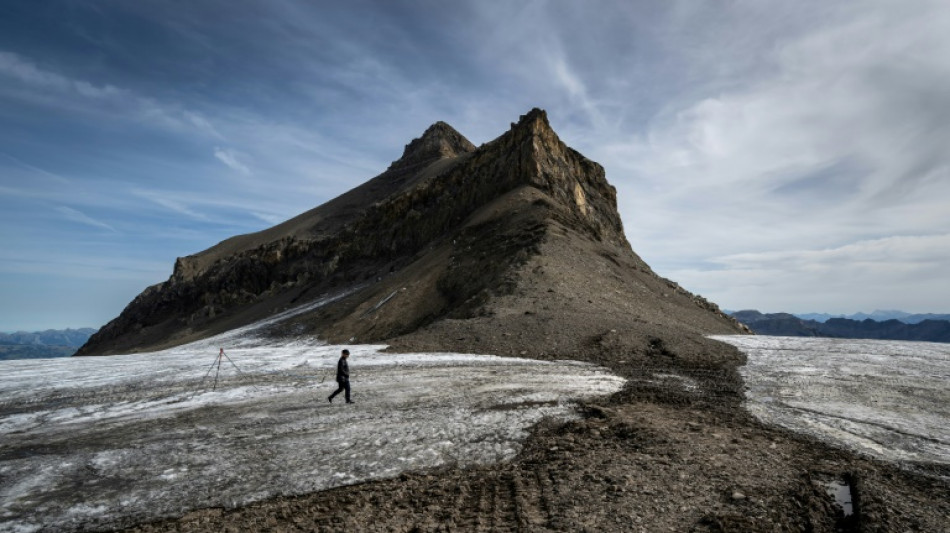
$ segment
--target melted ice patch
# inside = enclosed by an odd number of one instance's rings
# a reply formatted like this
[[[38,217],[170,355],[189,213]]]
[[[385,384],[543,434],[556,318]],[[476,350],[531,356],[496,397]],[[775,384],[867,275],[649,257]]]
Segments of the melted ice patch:
[[[747,408],[758,418],[887,460],[950,465],[950,348],[950,344],[917,342],[816,338],[757,336],[718,336],[713,338],[735,345],[748,356],[748,363],[741,369],[746,385]]]

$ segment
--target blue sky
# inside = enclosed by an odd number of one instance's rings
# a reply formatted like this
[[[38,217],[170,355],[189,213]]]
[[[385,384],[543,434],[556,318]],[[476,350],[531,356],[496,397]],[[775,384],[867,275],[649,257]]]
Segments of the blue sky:
[[[620,210],[631,245],[656,271],[730,309],[844,312],[892,307],[915,312],[950,312],[950,174],[950,4],[943,2],[618,1],[341,2],[200,0],[172,2],[10,0],[0,5],[0,331],[103,325],[144,288],[167,278],[176,257],[195,253],[235,234],[261,230],[324,202],[383,171],[431,123],[443,119],[477,144],[493,139],[531,107],[543,107],[563,140],[606,168],[608,178],[618,189]]]

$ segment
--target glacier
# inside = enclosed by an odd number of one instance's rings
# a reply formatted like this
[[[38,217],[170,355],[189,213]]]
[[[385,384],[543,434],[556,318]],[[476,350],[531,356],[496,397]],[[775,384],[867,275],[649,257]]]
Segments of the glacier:
[[[748,363],[740,368],[746,387],[746,408],[760,420],[813,436],[826,442],[883,460],[892,461],[914,470],[942,476],[950,461],[950,344],[943,343],[794,337],[751,336],[712,336],[735,346],[748,356]]]
[[[5,361],[0,368],[0,531],[77,531],[126,526],[207,507],[233,507],[279,495],[300,494],[437,467],[485,464],[514,458],[531,426],[544,418],[574,419],[578,402],[613,394],[626,382],[600,366],[571,361],[548,362],[477,354],[441,353],[385,354],[383,345],[349,345],[354,404],[327,403],[327,395],[335,389],[334,368],[342,346],[327,345],[311,337],[275,340],[262,335],[267,326],[290,315],[284,315],[208,339],[159,352],[101,357]],[[212,368],[221,347],[232,360]]]

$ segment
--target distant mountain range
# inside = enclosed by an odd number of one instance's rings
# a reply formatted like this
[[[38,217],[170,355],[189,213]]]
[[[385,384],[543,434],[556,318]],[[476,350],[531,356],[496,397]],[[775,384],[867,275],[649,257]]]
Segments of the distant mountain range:
[[[823,323],[833,318],[843,318],[862,321],[868,319],[881,322],[891,320],[896,320],[908,324],[917,324],[926,320],[950,320],[950,314],[914,314],[896,310],[876,310],[869,314],[861,312],[849,315],[820,313],[797,313],[793,315],[805,320],[812,320]]]
[[[30,332],[0,333],[0,360],[35,358],[63,357],[73,355],[79,347],[83,345],[96,330],[92,328],[81,328],[79,329],[49,330],[38,332]]]
[[[820,337],[943,342],[950,342],[950,320],[944,319],[924,319],[914,322],[907,322],[894,318],[883,320],[842,318],[817,314],[825,320],[806,319],[801,316],[788,313],[776,313],[764,314],[755,310],[743,310],[729,313],[735,318],[758,334],[784,336],[803,336]],[[904,318],[927,316],[946,317],[950,319],[950,315],[912,315],[904,312]],[[876,311],[871,315],[881,316],[885,313],[900,313],[896,311]],[[852,316],[872,316],[861,313]],[[804,316],[816,316],[812,314]]]

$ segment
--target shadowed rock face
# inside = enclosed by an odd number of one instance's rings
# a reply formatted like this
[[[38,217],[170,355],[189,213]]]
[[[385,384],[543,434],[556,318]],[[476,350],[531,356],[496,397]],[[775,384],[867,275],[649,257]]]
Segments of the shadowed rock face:
[[[450,126],[440,121],[406,146],[403,156],[378,177],[319,207],[260,233],[234,237],[196,255],[177,259],[172,276],[166,282],[147,288],[80,350],[79,355],[97,355],[154,349],[190,341],[244,324],[328,294],[350,290],[347,297],[274,330],[275,335],[313,333],[332,340],[381,341],[429,330],[435,343],[448,342],[458,328],[496,328],[481,318],[506,316],[512,309],[526,307],[517,320],[540,323],[569,319],[526,308],[556,294],[576,292],[577,296],[549,304],[580,313],[581,321],[590,320],[591,326],[575,333],[588,340],[600,332],[602,313],[621,326],[630,320],[670,327],[683,325],[693,332],[730,333],[740,327],[708,302],[655,275],[629,247],[616,206],[616,190],[606,181],[603,168],[562,143],[550,126],[545,112],[534,108],[497,139],[477,148]],[[434,333],[445,320],[451,321],[453,333]],[[493,349],[493,344],[465,344],[464,349]],[[615,305],[636,302],[625,317]],[[604,269],[584,271],[603,262]],[[598,291],[610,290],[603,299]]]

